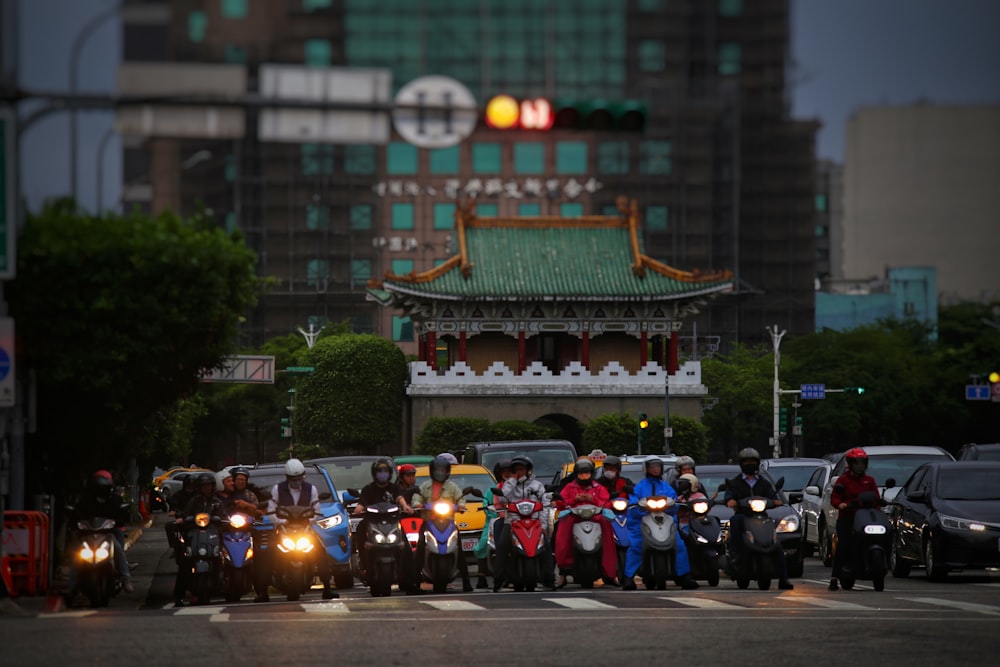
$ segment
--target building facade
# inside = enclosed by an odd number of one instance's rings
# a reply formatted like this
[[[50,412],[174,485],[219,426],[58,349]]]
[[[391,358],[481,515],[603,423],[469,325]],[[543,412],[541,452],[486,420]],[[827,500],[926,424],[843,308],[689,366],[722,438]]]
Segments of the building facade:
[[[260,273],[277,279],[248,324],[250,344],[312,324],[349,320],[355,330],[390,336],[409,354],[419,353],[412,322],[365,299],[368,280],[429,270],[455,253],[454,214],[461,200],[474,199],[478,217],[586,216],[612,213],[619,195],[638,201],[644,251],[675,266],[704,271],[733,270],[734,293],[713,301],[690,320],[692,345],[762,340],[765,326],[778,322],[792,333],[808,333],[814,327],[815,219],[813,148],[816,123],[791,121],[786,86],[789,40],[789,0],[504,0],[178,0],[138,3],[170,7],[166,20],[124,23],[125,60],[241,64],[247,67],[249,89],[256,90],[259,65],[282,62],[310,67],[376,67],[391,70],[394,90],[423,75],[451,76],[469,88],[480,105],[499,93],[523,99],[571,100],[603,108],[631,102],[645,110],[641,129],[582,123],[582,128],[496,130],[481,122],[469,138],[454,147],[429,150],[410,145],[395,134],[386,145],[259,142],[255,112],[247,111],[247,137],[237,140],[129,139],[124,158],[126,204],[191,213],[199,204],[212,210],[225,226],[241,230],[260,257]]]

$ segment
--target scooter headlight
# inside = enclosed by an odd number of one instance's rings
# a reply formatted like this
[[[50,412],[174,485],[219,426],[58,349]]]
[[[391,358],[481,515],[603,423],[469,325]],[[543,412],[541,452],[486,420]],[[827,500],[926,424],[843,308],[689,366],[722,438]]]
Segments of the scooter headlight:
[[[230,517],[230,525],[234,528],[239,529],[245,527],[247,524],[247,520],[245,516],[240,514],[237,514]]]
[[[328,530],[337,526],[343,522],[343,516],[340,514],[336,514],[316,521],[316,523],[322,530]]]
[[[374,541],[379,544],[382,544],[386,542],[386,537],[384,534],[376,532],[374,535]]]
[[[200,513],[196,515],[195,520],[196,525],[203,528],[208,526],[210,521],[210,517],[208,513]]]
[[[451,509],[450,504],[442,502],[438,502],[433,505],[433,509],[434,513],[440,516],[446,516],[450,513]]]
[[[628,505],[628,501],[623,498],[619,498],[612,501],[612,508],[618,512],[622,512],[626,510]]]
[[[300,537],[295,544],[296,549],[303,552],[307,553],[312,550],[314,546],[312,541],[306,537]]]
[[[872,525],[867,525],[864,527],[864,531],[866,534],[881,535],[886,533],[886,527],[881,525],[874,524]]]
[[[646,503],[646,507],[650,510],[656,511],[664,509],[666,507],[667,503],[666,499],[662,498],[653,498],[651,499],[647,499]]]
[[[111,547],[110,543],[106,541],[101,544],[94,553],[94,562],[99,563],[107,559],[111,554]]]
[[[80,559],[84,561],[92,562],[94,558],[95,553],[88,545],[84,544],[80,549],[78,554]]]
[[[799,527],[799,520],[797,515],[788,515],[781,519],[777,525],[776,532],[781,533],[789,533],[796,532]]]
[[[705,501],[696,501],[692,506],[692,511],[697,514],[703,514],[707,513],[708,509],[708,503]]]
[[[766,511],[767,503],[766,499],[760,498],[753,498],[748,503],[749,507],[753,512],[760,513]]]
[[[295,549],[296,547],[295,541],[290,537],[285,536],[281,541],[280,546],[284,548],[285,551],[290,551]]]
[[[393,532],[388,534],[386,538],[389,544],[394,544],[399,540],[399,536],[397,532]]]

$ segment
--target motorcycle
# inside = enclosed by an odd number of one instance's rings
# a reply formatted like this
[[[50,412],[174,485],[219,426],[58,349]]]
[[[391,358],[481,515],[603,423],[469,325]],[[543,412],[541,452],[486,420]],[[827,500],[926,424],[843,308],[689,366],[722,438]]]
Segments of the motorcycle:
[[[874,591],[883,591],[889,553],[891,549],[892,528],[888,515],[880,508],[884,501],[873,490],[860,493],[858,500],[852,503],[859,507],[854,519],[851,540],[852,547],[839,576],[840,585],[846,590],[851,590],[857,579],[872,580]],[[887,483],[887,488],[894,486]]]
[[[382,597],[391,595],[391,586],[400,579],[400,554],[402,549],[409,548],[400,525],[400,509],[396,504],[382,502],[365,508],[366,521],[366,533],[362,546],[367,552],[367,556],[364,560],[367,564],[366,578],[369,583],[370,592],[373,597]]]
[[[739,589],[747,589],[750,581],[756,579],[759,590],[768,590],[775,575],[774,566],[777,551],[782,548],[777,538],[777,524],[774,518],[769,516],[767,510],[775,507],[774,501],[763,497],[754,497],[738,500],[738,509],[750,511],[745,516],[743,527],[743,555],[738,558],[733,554],[728,554],[730,575],[736,582]]]
[[[643,540],[642,553],[641,575],[647,590],[666,590],[666,581],[675,577],[675,560],[677,533],[677,526],[673,516],[668,513],[675,504],[675,500],[667,496],[652,496],[638,500],[638,506],[646,512],[641,519],[641,532]]]
[[[602,526],[596,519],[602,515],[601,507],[591,504],[583,504],[566,509],[565,513],[570,513],[577,517],[572,527],[574,553],[573,558],[573,580],[586,589],[593,588],[594,582],[602,577],[602,549],[603,545]]]
[[[252,582],[251,570],[254,556],[252,544],[252,533],[253,521],[249,516],[243,513],[238,512],[230,515],[228,526],[222,533],[222,585],[223,593],[227,602],[236,602],[246,593],[250,591]]]
[[[316,514],[310,506],[278,506],[275,511],[276,518],[285,519],[285,523],[278,525],[275,530],[274,543],[277,552],[276,575],[280,576],[282,588],[288,601],[298,601],[302,593],[311,588],[314,572],[314,558],[325,557],[325,553],[317,549],[317,540],[311,526],[311,521]]]
[[[219,529],[222,519],[207,513],[199,513],[184,519],[182,530],[178,532],[178,538],[181,542],[183,567],[189,568],[188,588],[194,596],[197,604],[204,605],[210,602],[211,594],[219,578],[221,559],[221,549]]]
[[[712,587],[718,586],[720,579],[720,569],[725,569],[725,544],[722,527],[719,518],[708,513],[713,503],[708,499],[700,499],[681,504],[692,512],[688,522],[688,531],[681,531],[689,556],[693,578],[706,581]]]
[[[101,517],[92,517],[79,520],[77,524],[80,543],[76,550],[79,589],[88,599],[92,607],[102,607],[107,606],[111,598],[120,591],[120,584],[118,580],[118,573],[115,563],[115,553],[117,546],[113,533],[119,529],[113,519]]]
[[[508,565],[508,576],[516,591],[534,591],[542,577],[541,554],[547,547],[547,540],[541,520],[533,517],[544,508],[543,504],[534,500],[521,500],[507,504],[507,514],[515,514],[521,518],[510,524],[513,552]]]
[[[627,498],[616,498],[610,502],[613,515],[611,522],[616,547],[617,565],[617,577],[620,582],[625,581],[625,562],[630,543],[627,512],[629,506]]]
[[[435,593],[444,593],[449,583],[458,575],[458,558],[465,558],[464,554],[460,549],[460,540],[454,516],[459,509],[457,505],[442,501],[437,501],[424,508],[426,514],[423,526],[423,533],[425,545],[425,560],[422,566],[422,575],[431,582]]]

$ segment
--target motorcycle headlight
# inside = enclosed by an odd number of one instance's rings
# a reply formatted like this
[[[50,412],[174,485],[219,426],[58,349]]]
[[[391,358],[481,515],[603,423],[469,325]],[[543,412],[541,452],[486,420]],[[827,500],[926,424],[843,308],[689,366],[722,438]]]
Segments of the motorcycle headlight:
[[[316,523],[322,530],[328,530],[337,526],[343,522],[343,516],[340,514],[336,514],[316,521]]]
[[[290,551],[295,549],[296,547],[295,541],[291,538],[286,536],[287,537],[282,538],[281,542],[281,546],[286,550]]]
[[[697,501],[692,506],[692,510],[694,513],[701,514],[707,513],[708,509],[708,503],[705,501]]]
[[[665,508],[667,504],[666,499],[662,498],[656,498],[652,499],[647,499],[646,504],[647,508],[654,511],[661,510]]]
[[[777,526],[776,531],[779,533],[789,533],[796,532],[799,527],[799,518],[795,515],[787,515],[780,520]]]
[[[534,513],[535,509],[535,504],[531,501],[523,501],[516,503],[517,512],[522,516],[529,516]]]
[[[311,551],[314,545],[310,539],[306,537],[300,537],[295,544],[295,546],[298,550],[303,552],[307,552]]]
[[[447,516],[451,512],[451,508],[450,504],[442,502],[433,504],[433,509],[434,513],[440,516]]]
[[[195,520],[196,525],[203,528],[208,526],[210,521],[210,516],[206,513],[200,513],[196,515]]]
[[[397,533],[393,532],[388,535],[387,538],[388,543],[393,544],[394,544],[398,541],[399,537]]]
[[[230,517],[230,523],[233,528],[239,529],[245,527],[247,524],[247,520],[245,516],[240,514],[237,514]]]
[[[753,498],[748,503],[749,507],[753,512],[760,513],[765,511],[767,507],[767,503],[766,499],[760,498]]]
[[[92,562],[94,558],[94,552],[88,545],[84,544],[79,551],[79,555],[80,559],[85,561]]]
[[[697,542],[704,544],[708,544],[708,540],[704,537],[698,534],[697,538]]]
[[[385,542],[386,540],[386,536],[381,533],[376,532],[374,535],[374,539],[376,543],[381,544]]]
[[[111,545],[109,541],[103,541],[94,553],[94,562],[98,563],[107,559],[111,553]]]
[[[875,525],[867,525],[864,527],[864,531],[866,534],[881,535],[886,533],[886,527],[881,525],[873,524]]]
[[[622,498],[619,498],[612,501],[612,507],[615,511],[619,512],[623,512],[627,509],[628,501]]]
[[[965,519],[939,514],[938,517],[943,527],[956,530],[966,530],[970,531],[981,532],[986,530],[986,526],[982,523]]]

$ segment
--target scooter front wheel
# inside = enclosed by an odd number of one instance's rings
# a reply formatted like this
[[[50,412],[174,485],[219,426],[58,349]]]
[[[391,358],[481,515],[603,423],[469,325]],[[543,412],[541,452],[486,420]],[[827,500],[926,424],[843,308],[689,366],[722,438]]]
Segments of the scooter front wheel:
[[[873,582],[873,588],[877,591],[883,591],[885,584],[885,577],[886,571],[884,553],[880,550],[874,550],[869,553],[869,561],[868,565],[870,574]]]
[[[450,560],[445,558],[437,558],[433,560],[432,569],[432,580],[434,593],[442,593],[446,592],[448,584],[451,579],[452,568]]]
[[[718,587],[720,580],[720,575],[719,562],[717,557],[711,557],[707,559],[707,565],[706,580],[709,586],[714,587]]]

